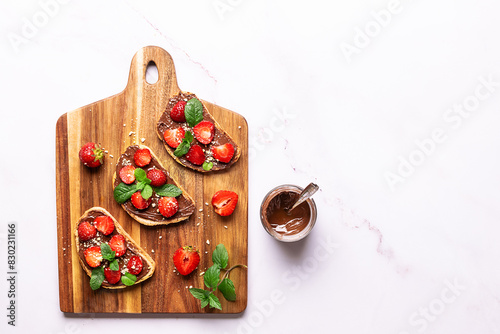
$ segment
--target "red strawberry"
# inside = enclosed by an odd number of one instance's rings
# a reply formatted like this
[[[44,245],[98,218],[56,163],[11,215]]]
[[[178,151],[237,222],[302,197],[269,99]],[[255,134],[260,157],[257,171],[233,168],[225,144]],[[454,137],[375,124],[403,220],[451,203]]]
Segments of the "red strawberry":
[[[161,214],[167,218],[172,216],[178,211],[179,207],[178,201],[173,197],[161,197],[158,202],[158,208]]]
[[[234,148],[232,144],[231,143],[227,143],[222,145],[212,147],[212,151],[213,157],[219,161],[226,163],[230,162],[234,154]]]
[[[101,251],[99,246],[88,247],[84,252],[84,256],[87,263],[90,267],[94,268],[98,267],[101,263],[102,262],[102,258]]]
[[[183,275],[187,275],[194,271],[198,265],[200,261],[200,256],[198,251],[191,246],[185,246],[176,250],[173,256],[173,261],[176,268],[179,273]]]
[[[138,275],[142,270],[143,269],[143,265],[141,257],[135,255],[131,257],[127,264],[127,268],[129,273],[134,275]]]
[[[181,127],[179,127],[175,129],[169,129],[165,130],[164,135],[164,139],[167,144],[171,147],[173,148],[177,148],[180,144],[184,138],[185,134],[185,130]]]
[[[167,181],[167,177],[165,173],[161,170],[154,168],[150,169],[147,173],[147,178],[151,180],[150,186],[159,187],[164,185]]]
[[[150,205],[152,200],[150,198],[147,200],[144,199],[141,194],[141,191],[136,191],[131,197],[131,201],[134,207],[140,210],[146,209]]]
[[[131,165],[127,165],[127,166],[122,167],[119,172],[120,179],[125,183],[127,184],[131,184],[135,181],[135,177],[134,170],[135,172],[135,167]]]
[[[112,218],[108,216],[99,216],[95,218],[95,220],[94,225],[97,230],[102,233],[102,234],[107,235],[111,234],[114,230],[115,226]]]
[[[238,201],[238,196],[235,192],[226,190],[220,190],[214,194],[212,200],[212,204],[216,213],[222,216],[227,216],[232,214],[235,209],[236,205]]]
[[[205,160],[205,155],[202,149],[199,145],[196,144],[191,146],[188,152],[187,152],[185,156],[187,160],[196,165],[202,165]]]
[[[122,235],[116,234],[110,239],[109,244],[110,248],[114,251],[116,252],[114,256],[119,257],[125,254],[127,248],[126,247],[125,239]]]
[[[199,142],[203,144],[209,144],[212,140],[214,136],[215,130],[214,124],[212,122],[208,121],[203,121],[194,126],[193,129],[194,135]]]
[[[187,102],[186,102],[182,100],[178,102],[177,102],[172,109],[170,115],[172,119],[173,120],[177,122],[186,122],[184,110]]]
[[[78,236],[81,241],[86,241],[90,240],[96,236],[96,228],[88,222],[84,221],[85,222],[80,223],[78,227]]]
[[[105,267],[107,268],[104,268],[104,274],[107,281],[111,284],[115,284],[119,282],[121,277],[121,272],[120,270],[114,271],[109,268],[110,267]]]
[[[103,164],[104,154],[103,150],[99,146],[92,142],[88,142],[80,149],[79,153],[79,157],[82,162],[85,166],[93,168],[93,167],[97,167]]]
[[[146,148],[142,149],[138,149],[135,153],[134,156],[134,161],[137,166],[142,167],[143,167],[147,165],[151,162],[151,152]]]

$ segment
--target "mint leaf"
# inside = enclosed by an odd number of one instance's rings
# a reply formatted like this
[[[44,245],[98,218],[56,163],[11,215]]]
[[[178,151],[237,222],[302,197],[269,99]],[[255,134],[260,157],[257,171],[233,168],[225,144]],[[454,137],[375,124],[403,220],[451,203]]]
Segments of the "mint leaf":
[[[144,199],[147,200],[152,196],[153,192],[153,187],[148,184],[147,183],[141,193],[141,194]]]
[[[131,286],[132,285],[137,281],[137,277],[134,275],[127,272],[121,278],[122,283],[127,286]]]
[[[101,254],[104,260],[112,261],[116,258],[115,257],[116,252],[112,250],[108,243],[101,243],[100,247],[101,251]]]
[[[172,184],[166,184],[160,187],[157,187],[154,189],[156,193],[160,196],[171,197],[176,197],[182,194],[182,190],[176,186]]]
[[[90,280],[90,286],[92,290],[96,290],[100,288],[105,278],[104,273],[104,268],[102,267],[98,267],[100,268],[93,269],[92,272]]]
[[[202,166],[205,171],[210,171],[213,167],[213,162],[209,162],[205,161]]]
[[[193,135],[190,131],[186,131],[184,137],[182,141],[179,145],[174,152],[174,156],[180,157],[184,155],[189,151],[190,147],[191,144],[194,139]]]
[[[136,184],[128,185],[122,182],[114,189],[114,197],[116,201],[120,204],[121,204],[127,201],[132,195],[134,193],[138,190]]]
[[[118,271],[119,269],[119,265],[117,259],[114,260],[110,263],[109,268],[113,271]]]
[[[215,308],[221,310],[222,310],[221,304],[218,298],[212,293],[210,293],[208,297],[209,301],[209,304],[211,308]]]
[[[184,109],[185,117],[187,122],[190,127],[194,127],[197,124],[203,120],[203,107],[202,103],[198,99],[194,98],[190,100],[186,103],[185,110]]]
[[[189,290],[192,295],[196,298],[202,300],[206,299],[208,297],[209,291],[204,290],[202,289],[194,288],[190,288]]]
[[[136,168],[134,171],[134,173],[135,177],[138,182],[145,181],[147,179],[147,175],[145,171],[141,168]]]
[[[205,272],[204,277],[204,281],[205,285],[209,288],[216,288],[219,281],[220,270],[219,265],[215,264],[212,266]]]
[[[236,296],[234,284],[229,278],[226,278],[220,283],[218,287],[219,289],[222,293],[225,299],[229,301],[234,301],[236,300]]]
[[[223,269],[227,267],[228,263],[228,253],[224,245],[222,244],[218,244],[215,249],[212,255],[212,260],[215,265],[218,265],[220,269]]]
[[[202,308],[206,307],[209,303],[209,300],[207,296],[205,300],[204,298],[201,302],[201,308]]]

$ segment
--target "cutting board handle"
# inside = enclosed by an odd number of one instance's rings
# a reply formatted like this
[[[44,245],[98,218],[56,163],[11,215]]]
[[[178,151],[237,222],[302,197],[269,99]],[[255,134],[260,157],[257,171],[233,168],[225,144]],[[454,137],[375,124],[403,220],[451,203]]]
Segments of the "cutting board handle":
[[[137,89],[137,87],[160,85],[159,87],[163,87],[167,88],[167,91],[171,89],[175,91],[179,91],[173,60],[169,53],[162,48],[157,46],[146,46],[139,50],[134,56],[131,63],[130,71],[127,85],[127,89],[132,88]],[[158,81],[152,84],[151,84],[146,81],[146,70],[150,62],[154,62],[158,70]]]

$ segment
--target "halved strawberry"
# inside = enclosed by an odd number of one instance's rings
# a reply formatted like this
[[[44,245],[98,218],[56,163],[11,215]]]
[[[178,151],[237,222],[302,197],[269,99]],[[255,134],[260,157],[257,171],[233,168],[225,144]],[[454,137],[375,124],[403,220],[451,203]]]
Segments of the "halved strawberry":
[[[127,264],[127,268],[129,273],[134,275],[138,275],[142,270],[143,269],[143,265],[141,257],[135,255],[131,257]]]
[[[200,256],[198,251],[191,246],[185,246],[176,250],[173,256],[173,261],[176,268],[179,273],[183,275],[187,275],[194,271],[198,265],[200,261]]]
[[[95,218],[94,225],[96,229],[100,232],[105,235],[107,235],[111,234],[114,230],[115,226],[112,218],[108,216],[99,216]]]
[[[107,268],[104,268],[104,274],[107,281],[111,284],[115,284],[119,282],[121,277],[121,272],[120,270],[114,271],[109,268],[110,267],[105,267]]]
[[[138,149],[135,153],[134,156],[134,161],[137,166],[142,167],[143,167],[147,165],[151,162],[151,152],[146,148],[142,149]]]
[[[138,191],[131,195],[131,201],[134,207],[140,210],[142,210],[148,208],[151,203],[151,198],[150,198],[147,200],[144,199],[141,194],[141,191]]]
[[[186,102],[182,100],[175,104],[170,113],[171,119],[177,122],[186,122],[184,110],[187,102]]]
[[[132,184],[135,180],[135,173],[134,175],[135,167],[132,165],[129,165],[122,167],[119,172],[120,179],[125,183],[128,184]]]
[[[215,128],[213,123],[209,121],[203,121],[194,126],[193,129],[194,135],[199,142],[203,144],[209,144],[213,139],[215,131]]]
[[[199,145],[196,144],[191,146],[188,152],[187,152],[185,156],[187,160],[196,165],[202,165],[205,160],[205,155],[202,149]]]
[[[219,161],[226,163],[230,162],[234,154],[234,148],[232,144],[231,143],[227,143],[222,145],[217,146],[213,146],[211,150],[212,150],[213,157]]]
[[[147,178],[151,180],[150,186],[159,187],[164,185],[167,181],[167,177],[165,173],[161,170],[154,168],[150,169],[147,173]]]
[[[81,241],[86,241],[90,240],[95,237],[97,232],[95,227],[85,220],[84,222],[80,223],[78,227],[78,236]]]
[[[103,258],[102,259],[101,251],[99,246],[88,247],[84,252],[84,257],[87,263],[90,267],[94,268],[98,267],[101,263]]]
[[[102,165],[104,157],[104,153],[100,146],[92,142],[88,142],[80,149],[79,153],[79,157],[82,162],[85,166],[93,168]]]
[[[177,148],[179,146],[183,139],[185,135],[185,130],[181,127],[179,127],[175,129],[169,129],[165,130],[164,135],[164,139],[167,144],[171,147],[173,148]]]
[[[235,192],[226,190],[220,190],[214,194],[212,200],[212,204],[216,213],[222,216],[227,216],[232,214],[235,209],[236,205],[238,201],[238,196]]]
[[[124,236],[119,234],[116,234],[110,239],[109,244],[110,248],[114,251],[116,252],[114,256],[119,257],[125,254],[127,248]]]
[[[173,197],[161,197],[158,202],[158,208],[161,214],[167,218],[172,216],[178,211],[179,207],[179,205],[177,199]]]

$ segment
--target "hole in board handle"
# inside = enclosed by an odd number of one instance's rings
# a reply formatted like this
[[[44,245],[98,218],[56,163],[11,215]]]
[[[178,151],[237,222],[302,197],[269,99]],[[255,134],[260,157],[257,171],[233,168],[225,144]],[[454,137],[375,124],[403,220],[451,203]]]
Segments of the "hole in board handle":
[[[151,84],[155,84],[158,80],[159,75],[157,66],[156,65],[154,61],[150,61],[147,66],[146,71],[145,78],[147,83]]]

